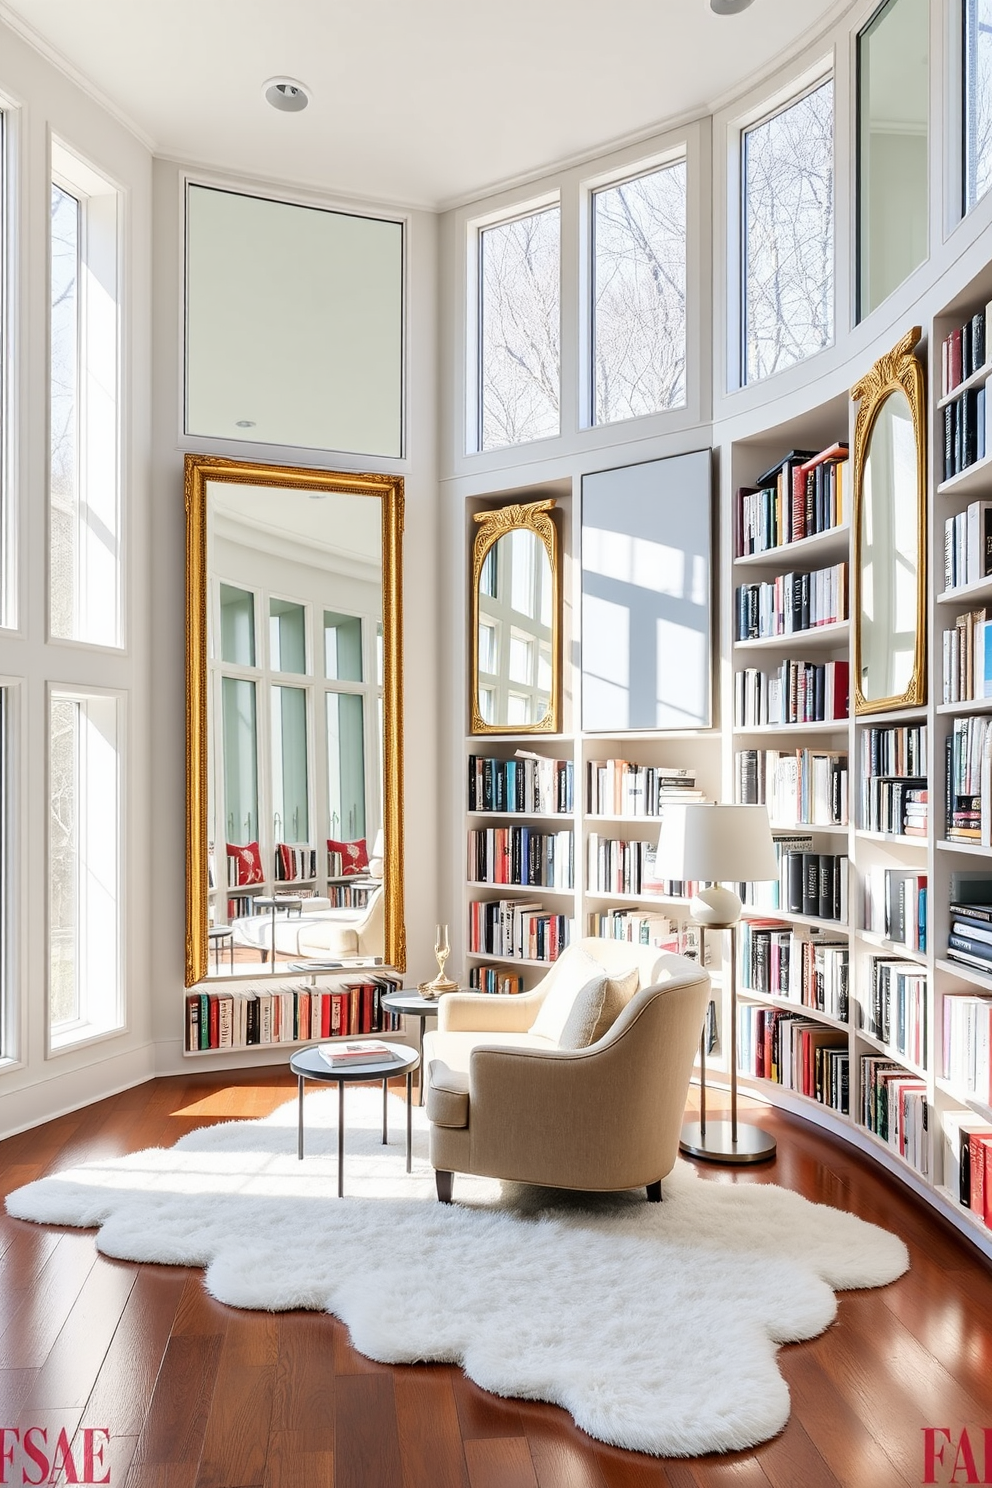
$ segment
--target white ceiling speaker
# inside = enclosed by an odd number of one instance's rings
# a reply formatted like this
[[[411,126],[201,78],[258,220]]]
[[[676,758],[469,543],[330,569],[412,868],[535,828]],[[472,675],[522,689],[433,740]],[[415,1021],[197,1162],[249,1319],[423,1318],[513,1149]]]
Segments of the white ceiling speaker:
[[[297,80],[286,77],[274,77],[264,83],[262,89],[263,96],[272,107],[282,112],[298,112],[303,110],[309,105],[309,93],[305,86]]]
[[[713,12],[719,15],[732,15],[743,11],[751,4],[753,0],[710,0],[710,6]]]

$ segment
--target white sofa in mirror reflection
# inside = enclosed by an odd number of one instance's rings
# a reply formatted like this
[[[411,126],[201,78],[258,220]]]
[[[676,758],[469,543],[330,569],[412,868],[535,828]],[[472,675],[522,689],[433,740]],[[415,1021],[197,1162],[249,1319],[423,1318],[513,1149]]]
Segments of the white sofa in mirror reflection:
[[[300,914],[277,909],[275,916],[264,910],[253,916],[236,918],[232,923],[235,944],[257,949],[263,960],[268,960],[274,934],[276,954],[304,959],[342,959],[383,957],[384,951],[384,900],[383,887],[381,881],[371,889],[365,907],[333,908],[327,898],[313,898],[303,901]]]

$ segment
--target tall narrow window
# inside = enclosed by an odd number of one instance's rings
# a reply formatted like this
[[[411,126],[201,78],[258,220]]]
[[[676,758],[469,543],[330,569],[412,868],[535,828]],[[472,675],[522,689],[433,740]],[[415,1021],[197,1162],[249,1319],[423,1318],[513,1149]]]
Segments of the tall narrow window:
[[[17,624],[16,603],[16,567],[14,549],[14,516],[8,480],[10,450],[7,443],[7,432],[11,426],[12,412],[8,382],[7,300],[6,295],[7,280],[6,151],[5,117],[0,108],[0,627],[13,627]]]
[[[49,958],[49,1009],[51,1046],[61,1047],[122,1026],[120,853],[121,823],[120,710],[118,698],[53,691],[50,699]]]
[[[480,448],[486,451],[559,434],[560,381],[560,209],[554,207],[483,230],[480,234],[480,335],[479,340]]]
[[[118,462],[118,341],[119,299],[117,193],[106,181],[53,141],[50,217],[50,295],[51,315],[50,412],[50,626],[52,637],[114,647],[121,646],[122,561]]]
[[[968,212],[986,192],[992,182],[992,0],[963,0],[964,42],[963,50],[964,72],[963,100],[964,146],[964,209]]]
[[[593,200],[593,249],[595,269],[593,336],[595,423],[607,423],[677,407],[685,404],[686,318],[686,163],[682,161],[595,193]]]
[[[929,46],[930,0],[886,0],[858,37],[858,312],[861,319],[882,303],[928,256],[928,183]]]
[[[277,686],[272,688],[271,721],[273,831],[275,841],[294,844],[307,842],[309,835],[308,745],[307,720],[307,694],[303,688]]]
[[[8,734],[8,689],[0,686],[0,1058],[7,1057],[11,1052],[9,1041],[11,1035],[8,993],[11,975],[10,954],[10,906],[8,898],[8,855],[9,849],[8,826],[8,804],[10,788]]]
[[[743,381],[752,382],[776,373],[825,348],[834,338],[834,151],[833,84],[831,79],[742,133],[743,227]]]

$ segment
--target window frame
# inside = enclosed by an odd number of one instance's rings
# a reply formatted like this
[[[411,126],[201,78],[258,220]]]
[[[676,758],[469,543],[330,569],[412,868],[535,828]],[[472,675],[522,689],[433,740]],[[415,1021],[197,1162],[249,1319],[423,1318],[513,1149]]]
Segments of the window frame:
[[[583,236],[588,260],[583,299],[584,314],[580,329],[580,384],[583,388],[580,428],[584,430],[605,430],[644,419],[656,419],[669,415],[688,415],[690,403],[690,367],[694,349],[690,343],[691,304],[690,245],[692,237],[692,176],[688,136],[684,137],[680,143],[658,155],[644,159],[619,171],[584,182],[583,216],[585,224]],[[600,194],[655,174],[680,164],[684,166],[686,173],[685,212],[686,274],[684,396],[681,402],[672,406],[608,421],[598,421],[596,414],[597,389],[596,370],[596,199]]]
[[[735,376],[736,386],[741,389],[760,387],[771,379],[805,365],[837,344],[838,312],[837,276],[838,264],[837,197],[836,183],[838,179],[837,70],[834,57],[830,56],[793,79],[788,87],[765,99],[762,106],[739,120],[736,126],[735,169],[730,173],[736,199],[736,214],[731,218],[736,230],[736,269],[736,313],[733,321],[728,314],[727,332],[736,342],[734,353],[736,360]],[[749,378],[747,356],[748,316],[747,276],[748,272],[746,139],[748,134],[810,97],[828,82],[833,87],[832,126],[834,186],[832,263],[831,276],[832,326],[830,338],[824,346],[766,375]],[[728,303],[728,310],[734,310],[732,303]]]
[[[83,447],[86,442],[86,386],[97,354],[84,269],[100,255],[113,262],[113,334],[103,344],[105,349],[112,344],[114,363],[113,390],[113,428],[112,451],[96,478],[105,482],[112,465],[113,512],[116,553],[115,640],[89,639],[78,634],[61,636],[55,632],[52,613],[53,549],[51,398],[52,368],[51,299],[53,269],[51,231],[48,238],[47,297],[49,305],[46,468],[47,480],[47,578],[46,637],[51,643],[119,654],[127,652],[128,526],[123,487],[125,411],[124,403],[125,237],[126,193],[115,180],[75,151],[65,140],[53,133],[49,135],[49,202],[52,187],[58,187],[79,202],[79,224],[76,363],[77,438],[76,473],[76,533],[79,529],[78,508],[94,472],[84,466]],[[74,629],[79,630],[79,584],[74,599]],[[81,567],[78,547],[73,556],[77,574]],[[93,204],[99,202],[109,203],[104,215]]]

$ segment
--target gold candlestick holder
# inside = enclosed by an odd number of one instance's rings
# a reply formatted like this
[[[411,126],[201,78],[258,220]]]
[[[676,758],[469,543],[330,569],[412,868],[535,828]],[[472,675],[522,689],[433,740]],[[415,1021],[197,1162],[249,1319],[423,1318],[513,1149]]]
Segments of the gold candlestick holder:
[[[434,952],[438,963],[438,976],[431,981],[418,984],[418,990],[425,999],[432,1000],[444,993],[458,990],[458,983],[445,976],[444,967],[450,953],[448,926],[439,924],[436,927],[436,932]]]

